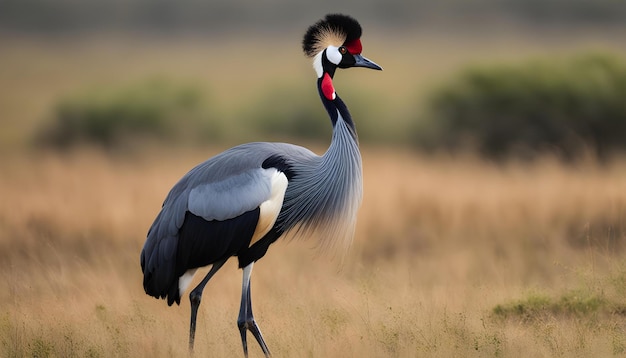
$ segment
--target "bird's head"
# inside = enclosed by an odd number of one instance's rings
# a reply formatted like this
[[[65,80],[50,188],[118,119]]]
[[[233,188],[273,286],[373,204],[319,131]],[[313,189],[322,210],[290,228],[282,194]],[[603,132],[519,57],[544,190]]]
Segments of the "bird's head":
[[[383,70],[380,66],[361,55],[362,49],[361,39],[362,30],[360,24],[353,18],[347,15],[335,14],[329,14],[325,18],[310,26],[305,35],[302,44],[305,55],[314,59],[314,67],[320,79],[326,73],[333,77],[336,68],[363,67],[378,70]]]

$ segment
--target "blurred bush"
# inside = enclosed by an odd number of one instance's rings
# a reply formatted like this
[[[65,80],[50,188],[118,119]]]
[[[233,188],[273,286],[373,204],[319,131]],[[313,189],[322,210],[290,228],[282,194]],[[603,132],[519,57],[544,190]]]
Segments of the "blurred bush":
[[[252,130],[253,134],[244,139],[257,140],[300,140],[326,142],[330,141],[332,134],[332,126],[327,113],[320,101],[316,87],[310,84],[305,86],[300,85],[282,84],[271,89],[250,104],[240,116],[245,123],[241,126]],[[376,124],[377,114],[376,101],[372,99],[368,92],[357,89],[337,92],[347,104],[356,124],[360,139],[365,142],[384,141],[387,131]]]
[[[185,84],[178,84],[162,79],[153,79],[125,86],[93,89],[73,95],[59,101],[54,110],[52,120],[36,133],[36,142],[40,145],[57,148],[67,148],[82,144],[94,144],[108,149],[119,146],[129,146],[151,141],[184,142],[194,142],[219,136],[219,129],[215,122],[211,120],[211,116],[204,92],[196,86]]]
[[[241,119],[246,127],[253,130],[255,140],[275,140],[298,139],[317,140],[330,138],[331,128],[330,122],[318,97],[315,86],[295,86],[284,84],[274,87],[260,95],[258,99],[250,102],[244,113],[240,114]]]
[[[604,54],[586,54],[565,60],[536,60],[518,65],[469,68],[433,93],[429,100],[427,114],[414,130],[414,139],[420,147],[433,150],[442,149],[457,152],[472,149],[488,157],[499,159],[508,157],[531,158],[546,152],[556,154],[565,159],[574,159],[585,153],[592,153],[603,159],[626,148],[626,63],[620,58]]]
[[[82,145],[94,145],[106,149],[139,147],[147,143],[157,143],[161,145],[199,144],[209,142],[237,142],[257,140],[268,141],[310,141],[329,142],[333,127],[320,101],[315,86],[306,86],[282,84],[260,94],[255,100],[242,99],[240,107],[228,109],[209,107],[205,94],[198,86],[177,84],[165,79],[153,79],[129,85],[88,90],[59,100],[53,111],[52,120],[35,133],[35,144],[48,148],[66,149]],[[376,110],[366,93],[358,91],[345,95],[356,104],[353,113],[362,139],[366,141],[381,141],[386,132],[376,128],[372,117]],[[216,116],[221,109],[224,113]]]

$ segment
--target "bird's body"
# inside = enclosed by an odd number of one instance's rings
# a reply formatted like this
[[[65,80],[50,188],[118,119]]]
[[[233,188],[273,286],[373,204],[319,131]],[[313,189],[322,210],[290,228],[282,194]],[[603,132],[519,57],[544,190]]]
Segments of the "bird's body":
[[[186,271],[209,265],[221,259],[237,256],[241,268],[261,258],[269,246],[283,233],[302,224],[301,230],[314,230],[317,225],[320,231],[334,225],[339,233],[338,240],[350,239],[349,231],[353,229],[356,211],[361,197],[361,162],[358,150],[338,154],[331,149],[323,156],[319,156],[305,148],[291,144],[256,142],[241,145],[230,149],[202,163],[191,170],[173,187],[165,201],[161,212],[150,229],[143,252],[152,253],[152,260],[158,260],[154,273],[146,277],[146,289],[149,294],[168,299],[168,304],[179,303],[181,294],[186,287],[179,287],[179,279]],[[343,165],[334,165],[335,172],[346,171],[337,175],[343,181],[330,183],[325,167],[336,163],[340,154]],[[314,202],[304,201],[300,198],[310,192],[327,196]],[[289,185],[289,181],[302,183]]]
[[[303,43],[306,54],[315,56],[314,66],[318,74],[318,91],[333,125],[333,137],[328,150],[321,156],[294,144],[256,142],[236,146],[211,158],[192,169],[173,187],[164,202],[161,211],[150,228],[141,256],[141,264],[144,275],[144,288],[147,294],[160,298],[167,298],[168,304],[179,303],[197,268],[212,265],[211,271],[191,293],[192,311],[189,348],[193,347],[196,316],[203,288],[215,272],[232,256],[237,256],[240,268],[244,269],[241,308],[238,322],[246,355],[247,356],[246,329],[252,332],[266,355],[270,353],[252,316],[249,283],[253,263],[265,255],[269,246],[285,233],[301,235],[315,232],[321,246],[346,248],[351,242],[362,193],[362,170],[356,130],[348,109],[334,91],[332,77],[337,67],[341,68],[344,60],[336,58],[347,54],[343,42],[353,44],[358,41],[358,53],[347,53],[348,67],[357,66],[381,69],[360,56],[360,27],[356,21],[343,15],[329,15],[326,19],[311,27]],[[325,28],[342,37],[342,44],[322,46],[319,41],[335,40],[310,33]],[[317,45],[326,56],[311,51]],[[358,32],[356,38],[350,38],[350,32]]]

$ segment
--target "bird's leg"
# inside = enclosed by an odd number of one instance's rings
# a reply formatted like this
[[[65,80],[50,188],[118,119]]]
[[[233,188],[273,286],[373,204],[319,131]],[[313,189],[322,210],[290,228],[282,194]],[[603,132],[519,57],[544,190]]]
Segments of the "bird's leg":
[[[253,267],[253,263],[251,263],[243,269],[242,295],[239,316],[237,321],[241,336],[244,354],[248,358],[247,341],[246,335],[248,330],[253,334],[267,358],[271,356],[271,355],[258,326],[254,319],[252,311],[250,289],[250,279]]]
[[[211,278],[224,264],[228,260],[223,260],[214,263],[208,273],[200,283],[191,291],[189,296],[191,305],[190,334],[189,332],[189,351],[193,352],[194,343],[195,337],[196,321],[197,313],[201,300],[202,293],[205,286]]]

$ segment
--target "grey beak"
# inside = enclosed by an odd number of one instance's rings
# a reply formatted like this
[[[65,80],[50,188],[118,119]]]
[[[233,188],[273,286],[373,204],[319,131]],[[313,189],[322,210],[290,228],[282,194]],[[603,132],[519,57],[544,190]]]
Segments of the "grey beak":
[[[354,55],[355,63],[352,67],[361,67],[378,70],[382,70],[382,67],[373,62],[359,54],[360,55]]]

